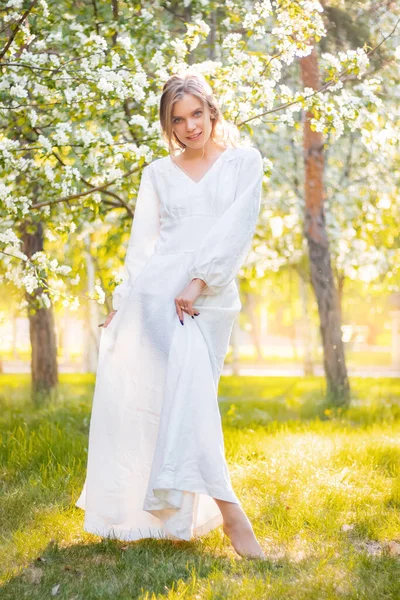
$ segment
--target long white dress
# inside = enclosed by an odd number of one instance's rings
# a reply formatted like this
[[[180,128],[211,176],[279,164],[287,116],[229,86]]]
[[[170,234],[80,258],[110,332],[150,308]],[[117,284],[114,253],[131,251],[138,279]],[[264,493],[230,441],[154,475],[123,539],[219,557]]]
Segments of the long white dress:
[[[143,169],[126,258],[123,282],[113,292],[113,306],[117,312],[108,327],[102,330],[90,427],[86,481],[76,505],[85,510],[84,529],[89,532],[126,541],[149,537],[190,540],[222,524],[222,514],[213,498],[240,503],[232,488],[225,458],[223,435],[217,397],[218,384],[234,320],[242,308],[235,278],[250,249],[260,206],[263,170],[260,152],[252,147],[225,149],[199,182],[195,182],[167,156],[153,161]],[[183,327],[177,316],[174,299],[195,277],[203,279],[208,285],[193,306],[201,313],[193,319],[185,312]]]

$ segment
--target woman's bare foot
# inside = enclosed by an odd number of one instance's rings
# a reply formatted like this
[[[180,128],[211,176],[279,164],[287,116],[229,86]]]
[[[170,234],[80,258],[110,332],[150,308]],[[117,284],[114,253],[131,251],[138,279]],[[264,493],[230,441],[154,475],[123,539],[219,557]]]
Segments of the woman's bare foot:
[[[220,508],[223,515],[224,522],[222,527],[224,532],[229,538],[236,552],[241,556],[245,558],[250,558],[267,559],[259,543],[256,538],[250,522],[240,505],[226,502],[215,499]]]

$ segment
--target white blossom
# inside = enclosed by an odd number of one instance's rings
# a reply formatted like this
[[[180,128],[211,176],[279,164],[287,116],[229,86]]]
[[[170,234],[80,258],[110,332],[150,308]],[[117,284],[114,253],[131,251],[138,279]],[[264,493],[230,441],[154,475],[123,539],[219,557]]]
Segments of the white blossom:
[[[8,0],[6,6],[4,7],[9,8],[22,9],[23,4],[23,0]]]
[[[51,142],[48,138],[41,134],[40,134],[38,138],[38,141],[41,146],[45,149],[50,152],[52,150],[52,146]]]
[[[100,285],[95,285],[95,287],[94,288],[97,293],[98,297],[98,300],[100,304],[104,304],[105,300],[105,295],[104,291]]]
[[[17,236],[14,231],[10,228],[9,228],[3,233],[0,232],[0,242],[4,243],[5,244],[13,244],[18,247],[21,243],[21,241]]]
[[[64,145],[69,144],[69,134],[72,130],[71,124],[68,122],[60,122],[55,126],[55,130],[52,135],[53,139],[55,140],[57,144]]]

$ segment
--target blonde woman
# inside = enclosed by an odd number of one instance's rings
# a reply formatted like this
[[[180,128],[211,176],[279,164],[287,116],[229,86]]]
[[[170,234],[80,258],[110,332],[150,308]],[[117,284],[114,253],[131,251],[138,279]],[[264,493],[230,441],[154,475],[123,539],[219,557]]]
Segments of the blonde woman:
[[[225,122],[211,89],[202,76],[187,73],[173,76],[165,83],[160,102],[160,124],[171,153],[153,161],[143,168],[125,264],[124,278],[113,294],[113,310],[105,321],[101,340],[90,428],[86,483],[77,504],[85,510],[85,531],[128,541],[148,537],[189,540],[221,525],[237,553],[242,557],[265,558],[251,525],[233,490],[225,458],[223,436],[217,398],[217,388],[234,320],[242,308],[235,278],[250,249],[260,205],[263,170],[261,155],[256,148],[239,146],[237,129]]]

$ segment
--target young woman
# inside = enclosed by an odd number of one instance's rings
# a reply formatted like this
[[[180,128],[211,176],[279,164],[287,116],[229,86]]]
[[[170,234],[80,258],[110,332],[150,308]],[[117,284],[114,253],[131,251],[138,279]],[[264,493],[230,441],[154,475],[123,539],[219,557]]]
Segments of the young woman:
[[[113,310],[105,321],[101,340],[90,428],[86,483],[76,505],[85,509],[85,530],[99,535],[128,541],[148,537],[190,540],[220,525],[238,554],[244,557],[266,558],[232,487],[225,457],[223,436],[217,398],[217,388],[234,320],[242,308],[235,278],[250,249],[260,205],[263,170],[260,152],[252,147],[239,147],[237,130],[225,122],[210,88],[203,77],[191,74],[173,75],[165,84],[160,103],[160,124],[171,154],[155,160],[143,168],[125,264],[124,278],[113,294]]]

